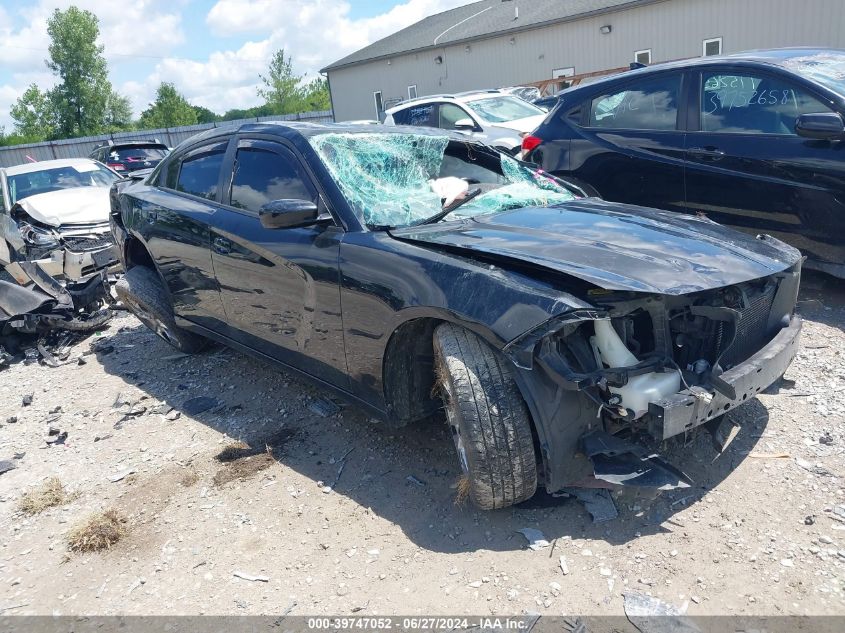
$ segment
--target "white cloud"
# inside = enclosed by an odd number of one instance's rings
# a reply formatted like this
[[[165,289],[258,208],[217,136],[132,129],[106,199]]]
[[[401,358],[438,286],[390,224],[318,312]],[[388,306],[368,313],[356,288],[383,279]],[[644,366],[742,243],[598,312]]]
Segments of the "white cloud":
[[[147,79],[152,89],[161,80],[174,82],[189,100],[221,113],[229,109],[255,106],[259,101],[256,92],[259,82],[258,74],[264,72],[273,53],[280,48],[293,58],[295,72],[314,77],[322,67],[377,40],[435,13],[466,4],[475,0],[406,0],[382,14],[368,18],[353,19],[349,17],[350,4],[343,0],[288,0],[282,3],[272,0],[218,0],[207,16],[206,23],[213,33],[222,36],[232,36],[248,34],[265,38],[246,43],[237,50],[213,53],[204,63],[167,60],[157,65],[155,72]]]
[[[172,82],[191,102],[222,113],[230,109],[251,107],[259,103],[256,89],[273,53],[282,48],[293,58],[295,72],[314,77],[320,68],[429,15],[475,1],[471,0],[405,0],[380,15],[356,19],[350,17],[350,2],[340,0],[218,0],[204,19],[211,35],[252,39],[233,49],[213,52],[200,62],[167,56],[184,40],[181,11],[187,6],[184,0],[138,0],[127,3],[110,0],[39,0],[36,4],[16,11],[25,25],[16,30],[8,27],[11,18],[0,9],[0,48],[3,52],[3,66],[42,85],[49,42],[46,32],[46,20],[54,8],[64,8],[72,4],[93,11],[100,19],[101,41],[112,69],[135,56],[166,57],[158,61],[150,60],[150,69],[146,74],[121,82],[112,77],[118,90],[130,97],[136,116],[154,99],[156,87],[163,81]],[[25,89],[29,82],[19,84],[15,82],[0,87],[0,124],[8,124],[8,107]],[[10,90],[18,93],[10,99]]]
[[[33,81],[46,89],[54,83],[43,61],[49,56],[48,49],[50,42],[47,32],[47,20],[55,8],[66,9],[71,4],[94,13],[99,18],[100,28],[99,43],[104,46],[106,57],[112,67],[127,60],[127,56],[151,54],[160,56],[169,52],[184,41],[180,13],[169,8],[174,4],[165,0],[139,0],[129,3],[116,2],[112,0],[42,0],[32,5],[19,7],[14,15],[0,6],[0,47],[3,69],[16,73],[14,87],[6,85],[0,101],[0,124],[9,125],[8,108]],[[15,96],[7,103],[8,90],[16,91]],[[12,26],[16,19],[23,25],[17,29]]]

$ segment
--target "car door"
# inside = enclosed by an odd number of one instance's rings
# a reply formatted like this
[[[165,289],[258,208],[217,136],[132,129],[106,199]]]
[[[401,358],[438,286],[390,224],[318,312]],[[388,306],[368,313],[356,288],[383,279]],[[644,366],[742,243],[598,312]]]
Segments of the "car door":
[[[343,230],[333,220],[318,189],[292,148],[276,141],[256,138],[240,138],[230,154],[231,166],[221,205],[213,217],[212,259],[229,325],[228,337],[263,352],[324,381],[345,389],[348,385],[340,309],[338,256]],[[280,199],[310,200],[317,204],[325,218],[311,227],[266,229],[259,219],[259,209],[269,202]]]
[[[147,247],[165,281],[176,313],[211,329],[218,329],[225,319],[220,295],[211,260],[209,222],[216,209],[221,175],[228,139],[216,139],[188,149],[169,163],[166,169],[161,170],[152,184],[137,201],[133,213],[138,216],[133,223]]]
[[[695,77],[695,101],[698,106],[687,137],[686,191],[688,208],[713,219],[754,233],[765,232],[791,243],[816,259],[841,264],[845,259],[842,236],[845,231],[845,155],[842,141],[815,140],[801,137],[795,131],[796,118],[802,114],[832,112],[831,103],[811,87],[785,74],[753,68],[724,66],[704,69]]]
[[[643,77],[623,83],[615,83],[582,104],[579,125],[574,125],[570,147],[570,174],[593,187],[603,199],[674,210],[684,210],[683,174],[684,170],[683,92],[685,88],[683,72],[676,71]]]

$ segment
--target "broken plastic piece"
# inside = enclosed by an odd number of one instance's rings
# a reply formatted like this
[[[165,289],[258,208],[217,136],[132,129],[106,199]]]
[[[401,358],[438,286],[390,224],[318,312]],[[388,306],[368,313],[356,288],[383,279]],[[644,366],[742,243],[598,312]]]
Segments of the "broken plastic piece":
[[[599,523],[611,520],[618,517],[618,512],[608,489],[588,488],[566,488],[565,491],[584,503],[585,508],[592,517],[594,523]]]
[[[651,596],[634,593],[624,593],[624,609],[626,617],[641,633],[700,633],[699,627],[690,619],[685,616],[686,609],[676,607]]]
[[[533,550],[539,550],[549,546],[550,544],[548,540],[546,540],[545,535],[539,530],[532,528],[523,528],[517,531],[522,534],[528,541],[528,547]]]
[[[593,464],[595,477],[614,484],[631,486],[656,488],[660,490],[667,490],[690,487],[692,483],[689,477],[656,454],[648,451],[643,447],[603,432],[594,432],[585,436],[582,440],[584,451]]]

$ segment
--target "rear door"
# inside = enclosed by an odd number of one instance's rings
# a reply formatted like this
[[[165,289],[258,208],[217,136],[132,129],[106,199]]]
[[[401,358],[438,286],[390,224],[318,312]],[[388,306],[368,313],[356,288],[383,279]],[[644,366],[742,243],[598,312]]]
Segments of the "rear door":
[[[157,180],[134,203],[133,213],[138,215],[133,224],[145,242],[166,283],[176,313],[212,329],[217,329],[225,318],[211,260],[209,223],[216,210],[222,168],[229,139],[217,139],[194,147],[177,158],[158,174]]]
[[[308,171],[290,146],[273,140],[254,138],[240,138],[231,159],[221,205],[213,217],[212,258],[229,324],[228,336],[343,389],[348,387],[341,317],[338,257],[343,231],[335,222]],[[279,199],[311,200],[317,204],[326,219],[316,225],[301,228],[267,229],[259,221],[259,209],[267,203]]]
[[[796,118],[802,114],[832,111],[832,103],[810,85],[782,72],[746,66],[713,66],[696,73],[691,98],[694,103],[687,140],[686,192],[688,209],[707,215],[711,219],[754,233],[769,233],[801,249],[814,258],[842,265],[845,259],[842,236],[845,232],[845,156],[841,141],[820,141],[799,137],[795,131]]]
[[[582,105],[580,125],[574,125],[570,147],[570,173],[595,188],[604,199],[614,201],[675,210],[684,210],[684,134],[682,124],[685,114],[682,107],[685,84],[683,71],[672,71],[615,84]]]

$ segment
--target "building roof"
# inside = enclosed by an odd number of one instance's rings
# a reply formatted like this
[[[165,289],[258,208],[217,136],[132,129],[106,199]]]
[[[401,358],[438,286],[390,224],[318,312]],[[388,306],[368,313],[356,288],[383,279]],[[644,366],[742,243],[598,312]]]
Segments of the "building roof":
[[[568,21],[661,0],[483,0],[427,17],[416,23],[371,44],[327,66],[322,72],[377,59],[464,41],[488,37],[564,21]]]

